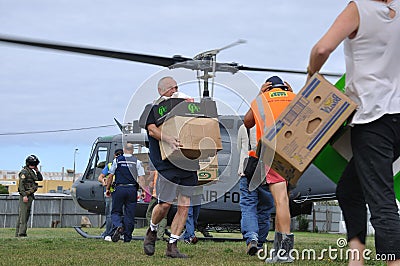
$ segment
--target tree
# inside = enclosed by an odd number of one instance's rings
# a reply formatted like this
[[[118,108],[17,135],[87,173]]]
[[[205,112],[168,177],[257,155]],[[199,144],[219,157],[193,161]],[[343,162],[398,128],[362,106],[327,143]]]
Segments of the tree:
[[[8,189],[4,186],[0,184],[0,194],[9,194]]]

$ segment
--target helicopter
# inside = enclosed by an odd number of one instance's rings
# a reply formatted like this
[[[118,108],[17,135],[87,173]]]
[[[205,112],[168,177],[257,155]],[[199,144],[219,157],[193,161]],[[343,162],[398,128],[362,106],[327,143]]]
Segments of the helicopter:
[[[253,67],[244,66],[236,63],[223,63],[217,62],[216,57],[219,52],[245,42],[240,40],[224,47],[201,53],[192,58],[180,56],[166,57],[93,48],[76,46],[10,37],[6,36],[0,36],[0,41],[5,43],[29,46],[117,59],[155,65],[172,69],[182,68],[197,71],[197,78],[202,91],[201,100],[213,100],[214,84],[214,80],[217,72],[225,72],[233,75],[240,71],[255,71],[300,74],[306,74],[306,71]],[[238,153],[234,150],[236,146],[238,129],[243,122],[243,117],[232,115],[218,115],[219,126],[223,149],[218,152],[219,176],[219,181],[204,185],[202,206],[198,220],[199,225],[226,224],[240,224],[240,195],[237,171],[239,162]],[[104,193],[103,188],[97,179],[106,162],[111,162],[115,149],[122,148],[124,141],[135,145],[135,155],[143,162],[148,161],[147,134],[140,129],[138,121],[134,121],[129,125],[123,125],[116,121],[122,132],[113,136],[99,137],[93,144],[88,164],[82,176],[74,182],[71,194],[73,198],[78,205],[92,213],[105,214]],[[310,214],[313,201],[330,200],[335,199],[336,185],[314,165],[310,165],[298,182],[297,187],[290,192],[290,206],[292,217],[301,214]],[[138,202],[136,212],[136,218],[145,217],[148,203]],[[218,186],[225,180],[230,180],[231,184],[228,190],[225,186]],[[325,76],[340,77],[343,75],[336,73],[320,73]],[[170,223],[175,210],[173,207],[167,217]],[[211,78],[211,89],[209,82]]]

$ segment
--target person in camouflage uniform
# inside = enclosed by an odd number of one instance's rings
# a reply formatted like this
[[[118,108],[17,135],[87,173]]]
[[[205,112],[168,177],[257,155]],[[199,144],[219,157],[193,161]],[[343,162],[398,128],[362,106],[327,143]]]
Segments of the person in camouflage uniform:
[[[30,215],[32,203],[34,199],[34,193],[38,190],[38,185],[35,181],[42,181],[43,179],[42,175],[37,167],[40,162],[38,158],[34,155],[31,155],[26,158],[26,164],[20,172],[19,175],[19,183],[18,190],[20,195],[19,198],[19,214],[16,226],[16,237],[26,237],[27,225],[28,220]]]

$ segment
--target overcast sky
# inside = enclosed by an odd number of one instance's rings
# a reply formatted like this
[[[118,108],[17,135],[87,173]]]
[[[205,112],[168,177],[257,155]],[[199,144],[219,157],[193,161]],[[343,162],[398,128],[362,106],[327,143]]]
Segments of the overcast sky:
[[[247,43],[219,52],[217,59],[222,62],[235,62],[247,66],[303,70],[307,67],[310,50],[344,8],[348,1],[340,0],[292,0],[268,1],[264,0],[250,1],[161,1],[49,0],[0,0],[0,34],[28,38],[130,52],[170,57],[176,54],[190,58],[203,51],[223,47],[239,39],[245,39]],[[91,146],[97,137],[118,134],[119,130],[114,126],[86,130],[39,134],[19,134],[15,133],[84,128],[113,125],[113,117],[124,122],[129,101],[139,109],[155,95],[156,77],[163,68],[139,63],[16,46],[12,46],[0,43],[0,89],[1,95],[0,114],[0,170],[19,170],[28,154],[35,154],[40,158],[43,171],[61,171],[62,167],[72,170],[75,148],[80,149],[76,155],[76,169],[80,172],[84,171],[88,160]],[[331,57],[322,70],[343,73],[345,68],[341,46]],[[282,78],[290,82],[296,92],[305,84],[305,75],[279,74]],[[257,86],[274,73],[244,72],[240,75],[250,78]],[[142,93],[132,96],[139,87]],[[253,91],[243,97],[252,97]],[[191,75],[195,78],[195,72],[187,71]]]

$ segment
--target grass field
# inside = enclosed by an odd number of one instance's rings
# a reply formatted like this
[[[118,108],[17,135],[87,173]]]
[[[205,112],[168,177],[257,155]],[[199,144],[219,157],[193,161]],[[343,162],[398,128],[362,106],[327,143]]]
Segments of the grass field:
[[[108,242],[98,239],[86,239],[77,234],[73,228],[38,228],[28,229],[29,238],[14,238],[15,230],[13,228],[0,229],[0,265],[122,265],[253,265],[265,265],[264,261],[255,256],[250,257],[245,254],[245,242],[224,242],[200,241],[195,245],[187,245],[182,242],[178,244],[180,251],[189,255],[190,259],[171,259],[164,257],[166,243],[161,241],[157,242],[155,256],[149,257],[143,253],[143,241],[138,240],[127,243],[120,242],[116,243]],[[295,233],[295,248],[300,251],[315,249],[317,258],[323,249],[336,248],[337,252],[332,252],[332,256],[325,252],[322,259],[309,259],[306,257],[298,260],[290,265],[346,265],[345,254],[340,258],[340,252],[345,253],[346,247],[338,249],[337,240],[344,235],[313,233],[300,233]],[[96,228],[84,229],[91,235],[99,235],[103,229]],[[215,236],[240,237],[240,234],[229,234],[211,233]],[[143,236],[146,229],[135,229],[134,235]],[[386,265],[381,262],[370,260],[365,265]],[[370,237],[367,244],[367,248],[374,250],[372,237]],[[270,232],[268,239],[273,239],[273,232]],[[332,259],[334,254],[339,257]],[[374,252],[369,256],[374,257]],[[273,244],[269,243],[268,248]]]

